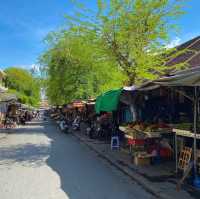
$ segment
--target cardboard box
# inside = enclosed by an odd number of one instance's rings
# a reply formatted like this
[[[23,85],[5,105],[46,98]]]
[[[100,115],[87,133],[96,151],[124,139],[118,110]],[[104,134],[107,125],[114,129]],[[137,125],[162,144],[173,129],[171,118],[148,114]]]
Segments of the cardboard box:
[[[146,166],[150,165],[151,161],[151,157],[147,156],[135,156],[134,159],[134,164],[137,166]]]

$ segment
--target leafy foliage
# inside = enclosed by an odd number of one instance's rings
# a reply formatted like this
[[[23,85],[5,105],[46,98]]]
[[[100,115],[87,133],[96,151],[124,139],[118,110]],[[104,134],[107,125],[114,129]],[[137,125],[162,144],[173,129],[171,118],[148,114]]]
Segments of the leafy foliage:
[[[39,102],[40,98],[40,86],[37,79],[32,76],[28,71],[23,69],[14,67],[10,67],[5,70],[6,74],[6,84],[9,89],[9,90],[11,93],[15,93],[21,102],[25,104],[29,104],[33,106],[37,106]]]
[[[58,43],[51,48],[46,52],[45,52],[41,58],[41,63],[45,66],[45,70],[47,74],[47,94],[52,103],[58,104],[62,104],[70,101],[74,99],[86,99],[90,97],[93,97],[111,88],[116,87],[122,87],[125,76],[114,67],[109,67],[110,63],[106,59],[98,55],[101,53],[97,50],[99,49],[93,50],[98,47],[96,43],[95,33],[94,35],[93,32],[82,31],[81,34],[75,29],[71,29],[61,34],[58,39]],[[51,43],[51,41],[47,41]]]
[[[177,0],[172,1],[170,0],[97,0],[97,12],[93,13],[82,5],[77,4],[78,11],[72,16],[66,16],[69,26],[76,27],[83,27],[89,30],[95,30],[100,40],[99,47],[103,50],[104,54],[109,55],[110,59],[115,60],[120,68],[124,71],[128,78],[130,85],[139,83],[145,79],[154,79],[163,74],[166,69],[165,65],[172,55],[170,50],[168,51],[165,47],[169,40],[169,30],[172,34],[177,29],[176,28],[172,21],[183,14],[182,8],[183,6],[183,1]],[[175,68],[179,66],[174,66],[170,68]]]
[[[134,84],[138,84],[145,80],[154,79],[163,74],[166,70],[170,70],[179,67],[184,67],[175,65],[170,67],[165,64],[170,60],[171,56],[175,56],[174,50],[169,50],[165,47],[169,40],[169,31],[175,30],[175,26],[171,22],[182,14],[182,0],[99,0],[96,2],[97,10],[92,11],[86,7],[79,0],[75,3],[77,12],[72,15],[66,15],[67,25],[66,29],[57,32],[53,32],[49,34],[46,40],[49,48],[41,57],[40,61],[46,74],[47,80],[47,95],[52,103],[60,104],[68,102],[74,99],[85,99],[92,96],[96,96],[101,93],[109,89],[120,87],[126,84],[130,85]]]

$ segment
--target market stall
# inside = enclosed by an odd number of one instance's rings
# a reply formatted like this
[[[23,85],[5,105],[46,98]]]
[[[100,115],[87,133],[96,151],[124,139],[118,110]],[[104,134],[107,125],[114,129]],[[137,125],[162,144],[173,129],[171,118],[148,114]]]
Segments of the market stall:
[[[121,122],[119,129],[123,132],[125,137],[124,143],[125,150],[128,149],[130,154],[135,157],[139,154],[142,154],[143,158],[151,159],[148,164],[153,163],[151,164],[158,163],[164,161],[171,161],[175,158],[174,139],[174,135],[172,132],[171,122],[170,105],[172,104],[171,93],[166,89],[161,89],[159,85],[149,85],[145,84],[140,87],[134,87],[131,89],[123,90],[121,99],[123,103],[125,103],[129,106],[131,111],[129,111],[132,117],[132,121]],[[135,164],[139,165],[138,163]]]
[[[137,119],[135,103],[135,95],[136,91],[137,91],[135,86],[130,86],[132,87],[124,87],[120,95],[118,110],[118,123],[120,124],[124,123],[135,122]]]
[[[172,131],[170,127],[162,123],[155,125],[150,125],[142,123],[136,123],[138,122],[130,124],[127,126],[120,126],[120,130],[124,132],[129,148],[130,155],[135,157],[139,154],[143,154],[143,159],[148,158],[148,160],[151,155],[151,162],[148,163],[156,164],[156,160],[159,164],[161,161],[172,160],[173,156],[173,136]]]
[[[61,116],[61,111],[62,107],[60,106],[56,106],[52,107],[50,114],[50,117],[55,120],[59,120]]]
[[[7,110],[7,103],[5,102],[0,102],[0,128],[3,128],[6,114]]]
[[[176,73],[171,76],[160,79],[156,81],[154,83],[162,86],[175,87],[179,88],[180,87],[190,87],[193,91],[192,101],[194,106],[193,129],[193,153],[194,159],[193,157],[194,165],[194,172],[196,177],[197,175],[197,140],[198,134],[197,130],[198,116],[199,94],[200,78],[200,67],[198,67],[194,69],[190,69],[179,72]]]
[[[5,123],[8,111],[9,106],[10,104],[15,102],[17,101],[17,97],[15,95],[7,93],[8,92],[1,92],[0,95],[0,124],[1,128],[4,128],[5,127]]]
[[[94,125],[94,131],[93,131],[95,135],[94,137],[98,137],[100,139],[104,139],[108,141],[110,141],[110,138],[114,135],[112,134],[117,133],[117,131],[113,129],[115,129],[117,122],[117,112],[119,104],[120,96],[122,92],[123,89],[114,89],[116,90],[111,90],[107,92],[104,93],[98,97],[97,97],[95,105],[96,119],[96,121]]]
[[[85,105],[84,121],[87,123],[88,123],[89,126],[91,126],[91,124],[94,119],[96,115],[95,108],[95,101],[97,100],[93,99],[90,99],[92,100],[88,100]]]

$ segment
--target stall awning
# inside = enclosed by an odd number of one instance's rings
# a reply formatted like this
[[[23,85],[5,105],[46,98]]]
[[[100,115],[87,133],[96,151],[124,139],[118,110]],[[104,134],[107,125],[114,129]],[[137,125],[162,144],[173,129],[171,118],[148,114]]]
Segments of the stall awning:
[[[95,109],[96,113],[100,113],[102,111],[111,112],[117,110],[118,104],[119,104],[119,100],[121,93],[123,89],[117,89],[115,90],[111,90],[103,94],[98,97],[97,97],[95,105]]]
[[[165,86],[200,86],[200,67],[196,67],[198,68],[190,69],[178,72],[168,77],[166,77],[159,79],[153,82],[156,84],[162,85]]]
[[[72,103],[73,108],[81,108],[85,107],[85,102],[83,101],[79,101],[81,100],[77,101],[79,100],[75,101]]]
[[[2,93],[8,90],[8,89],[4,87],[1,85],[0,86],[0,93]]]
[[[0,93],[0,102],[8,102],[13,100],[14,101],[18,100],[17,99],[16,95],[4,92],[5,93]]]

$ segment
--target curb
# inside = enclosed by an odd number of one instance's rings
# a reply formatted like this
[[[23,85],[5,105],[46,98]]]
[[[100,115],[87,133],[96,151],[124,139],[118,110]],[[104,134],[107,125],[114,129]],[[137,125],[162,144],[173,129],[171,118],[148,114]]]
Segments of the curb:
[[[4,132],[6,131],[1,131],[0,129],[0,140],[5,139],[7,137],[7,133]]]
[[[99,157],[105,160],[117,169],[130,178],[138,184],[146,191],[157,198],[162,199],[168,199],[172,197],[166,195],[162,193],[158,193],[161,191],[155,189],[155,188],[151,186],[148,182],[144,182],[147,180],[143,179],[141,178],[143,178],[140,174],[136,173],[133,174],[133,171],[128,170],[130,169],[125,168],[117,163],[105,154],[102,153],[89,144],[89,143],[77,135],[75,134],[73,134],[77,139],[86,145],[86,146],[97,154],[98,154]]]
[[[0,135],[0,140],[2,140],[6,138],[6,135]]]

